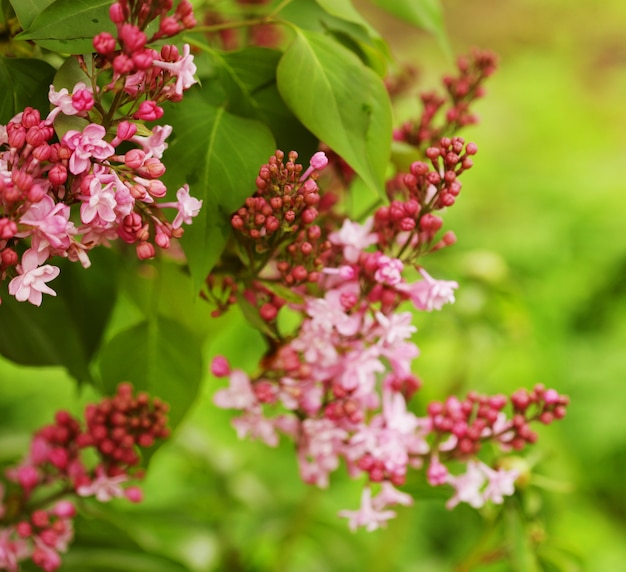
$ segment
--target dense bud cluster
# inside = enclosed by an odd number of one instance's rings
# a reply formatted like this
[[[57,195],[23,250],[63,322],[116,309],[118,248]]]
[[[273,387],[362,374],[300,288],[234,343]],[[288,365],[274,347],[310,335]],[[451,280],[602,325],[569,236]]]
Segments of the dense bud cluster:
[[[444,76],[443,83],[447,93],[445,98],[433,92],[421,94],[421,100],[423,111],[418,121],[406,121],[394,134],[395,140],[404,142],[423,150],[439,141],[442,137],[454,134],[462,127],[476,123],[478,118],[471,112],[471,105],[485,94],[483,82],[496,71],[497,60],[494,54],[488,51],[474,50],[470,55],[460,57],[457,62],[458,76]],[[442,124],[437,125],[436,121],[443,114]]]
[[[73,536],[72,520],[77,511],[71,501],[57,499],[63,496],[95,497],[100,503],[124,496],[136,503],[142,499],[141,490],[135,486],[122,486],[127,482],[141,477],[139,451],[168,436],[166,412],[168,408],[163,402],[144,393],[133,395],[133,387],[128,383],[119,384],[117,395],[85,408],[85,428],[66,411],[58,411],[53,422],[35,433],[28,456],[18,465],[6,471],[6,483],[0,482],[0,570],[18,570],[18,561],[31,559],[34,564],[46,571],[55,571],[61,564],[60,552],[65,552]],[[89,448],[91,455],[83,454]],[[52,508],[45,508],[56,501]]]

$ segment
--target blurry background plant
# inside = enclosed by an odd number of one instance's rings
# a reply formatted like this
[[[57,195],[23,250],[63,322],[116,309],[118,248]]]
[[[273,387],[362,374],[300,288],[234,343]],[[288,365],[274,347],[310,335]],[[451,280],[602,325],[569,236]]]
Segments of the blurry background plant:
[[[154,455],[145,484],[145,503],[139,507],[113,503],[101,512],[77,519],[75,548],[65,557],[63,570],[470,570],[620,570],[626,557],[623,541],[626,513],[622,482],[626,464],[626,421],[621,413],[626,394],[621,385],[626,370],[624,272],[626,243],[621,239],[623,196],[620,158],[625,153],[623,95],[626,84],[626,50],[620,25],[626,16],[622,3],[581,1],[574,7],[561,1],[503,3],[444,1],[447,28],[455,53],[477,44],[497,51],[501,58],[500,71],[489,84],[489,98],[479,105],[480,124],[467,133],[480,144],[481,165],[465,176],[465,190],[458,206],[447,214],[446,225],[455,230],[460,242],[431,259],[432,268],[460,283],[456,305],[447,312],[421,316],[419,370],[425,399],[440,399],[455,391],[505,392],[541,381],[569,394],[573,404],[564,422],[541,433],[541,451],[523,462],[532,465],[528,485],[513,499],[524,506],[524,520],[514,505],[480,515],[464,505],[449,513],[435,490],[410,483],[418,503],[403,510],[384,532],[351,534],[336,516],[337,509],[358,502],[359,487],[338,475],[323,493],[299,483],[293,450],[286,444],[271,452],[259,443],[238,442],[229,422],[231,413],[217,410],[210,402],[217,384],[204,378],[196,402],[171,441]],[[125,287],[119,296],[105,338],[110,341],[119,332],[130,332],[116,344],[126,350],[128,340],[147,340],[142,311],[157,303],[165,327],[175,319],[185,322],[184,334],[176,329],[171,335],[209,335],[203,358],[261,344],[260,336],[234,311],[212,322],[209,308],[195,305],[183,296],[156,296],[153,277],[158,275],[161,292],[189,287],[174,266],[162,260],[158,266],[120,271]],[[30,368],[3,361],[0,366],[0,455],[6,464],[22,456],[31,433],[61,408],[74,410],[97,397],[89,385],[77,393],[73,380],[59,367]],[[453,70],[435,41],[362,2],[363,14],[376,24],[400,61],[418,66],[419,89],[436,87],[442,70]],[[192,367],[198,377],[200,356],[176,356],[155,367]],[[399,99],[398,122],[417,113],[416,97]],[[105,252],[88,274],[96,282],[108,279]],[[193,402],[188,388],[176,385],[169,393],[182,404]],[[241,351],[239,368],[253,370],[258,355]],[[5,338],[10,319],[0,314]],[[116,367],[130,368],[130,359]]]

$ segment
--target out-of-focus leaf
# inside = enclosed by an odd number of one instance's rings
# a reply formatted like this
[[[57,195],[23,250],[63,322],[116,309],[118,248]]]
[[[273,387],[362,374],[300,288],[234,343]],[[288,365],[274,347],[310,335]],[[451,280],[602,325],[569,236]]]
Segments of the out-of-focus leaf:
[[[115,258],[113,252],[100,249],[89,254],[94,265],[86,270],[78,264],[64,260],[57,262],[61,270],[59,277],[49,285],[58,293],[56,297],[44,296],[41,307],[36,307],[27,302],[18,302],[13,296],[5,295],[0,306],[0,353],[17,364],[37,366],[63,365],[78,382],[91,381],[89,364],[99,345],[115,301],[117,291]]]
[[[260,167],[275,150],[275,141],[269,129],[259,121],[239,117],[229,113],[222,107],[216,107],[204,101],[200,93],[188,94],[184,106],[179,106],[171,116],[176,138],[165,153],[164,161],[168,168],[168,181],[179,185],[185,182],[190,184],[191,195],[203,200],[203,207],[191,226],[187,227],[181,241],[187,257],[195,289],[198,291],[223,250],[230,231],[230,214],[242,204],[245,198],[255,192],[255,181]]]
[[[54,68],[47,63],[41,60],[27,58],[23,59],[12,59],[0,57],[0,100],[0,124],[5,124],[14,116],[28,106],[34,107],[45,115],[49,108],[49,102],[47,97],[49,86],[52,82],[55,72]]]
[[[391,138],[391,109],[388,94],[380,77],[365,65],[352,53],[325,35],[300,29],[295,39],[286,51],[278,67],[278,88],[288,106],[306,127],[345,159],[370,188],[382,194],[384,190],[384,179],[389,157]]]
[[[133,552],[110,548],[102,549],[74,548],[73,548],[63,558],[63,570],[69,572],[189,572],[188,568],[176,562],[161,556],[139,552]]]
[[[450,49],[444,25],[443,12],[440,0],[372,0],[370,1],[397,17],[419,28],[424,29],[432,33],[437,39],[445,52],[450,53]]]
[[[98,248],[89,253],[92,264],[89,269],[85,269],[77,263],[64,264],[60,275],[57,280],[59,296],[63,297],[67,304],[67,313],[65,321],[73,323],[76,327],[88,361],[92,359],[100,345],[117,297],[118,289],[118,271],[116,254],[111,250],[103,248]]]
[[[505,515],[506,537],[508,548],[510,552],[510,560],[511,570],[518,572],[540,572],[536,554],[532,546],[524,516],[518,504],[514,499],[507,503],[505,510]]]
[[[25,30],[30,26],[34,20],[44,9],[56,0],[9,0],[13,8],[21,26]]]
[[[114,393],[118,384],[124,381],[130,381],[136,389],[146,391],[170,404],[169,420],[172,427],[176,427],[197,396],[203,372],[200,341],[190,330],[174,320],[160,316],[155,316],[117,334],[105,345],[100,353],[100,368],[104,390],[108,393]]]

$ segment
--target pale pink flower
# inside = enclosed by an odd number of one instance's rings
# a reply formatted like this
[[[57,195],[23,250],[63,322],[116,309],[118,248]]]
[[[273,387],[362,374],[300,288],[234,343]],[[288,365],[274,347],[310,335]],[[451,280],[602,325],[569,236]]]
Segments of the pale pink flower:
[[[19,568],[18,562],[30,556],[30,550],[26,542],[22,539],[14,536],[14,527],[4,527],[0,529],[0,570],[7,570],[10,572],[17,572]]]
[[[416,327],[412,325],[412,314],[408,312],[398,313],[393,313],[387,316],[380,312],[376,312],[375,316],[379,327],[377,332],[380,336],[379,345],[384,346],[392,346],[398,342],[409,338],[417,331]]]
[[[346,261],[352,264],[357,263],[361,252],[370,246],[378,242],[378,235],[371,232],[373,225],[373,218],[370,217],[362,224],[345,219],[340,230],[329,234],[329,241],[338,246],[343,246],[343,254]]]
[[[172,228],[176,229],[183,225],[181,223],[192,224],[192,218],[198,215],[203,201],[190,196],[189,191],[189,186],[186,184],[178,190],[176,195],[178,200],[177,204],[178,212],[172,223]]]
[[[59,113],[70,116],[84,114],[93,104],[93,90],[83,82],[79,82],[73,88],[72,95],[66,88],[62,88],[60,91],[56,91],[54,85],[50,85],[48,97],[49,101],[55,108],[50,113],[46,119],[53,122]],[[88,104],[91,98],[91,105]]]
[[[115,210],[117,203],[115,197],[115,192],[113,183],[108,183],[104,185],[98,177],[94,177],[89,184],[89,196],[81,196],[82,202],[80,211],[81,215],[81,219],[84,224],[98,223],[101,221],[105,223],[111,223],[115,221],[117,217]]]
[[[89,124],[84,128],[82,132],[73,130],[68,131],[63,137],[62,142],[73,152],[69,160],[69,169],[72,174],[77,175],[89,170],[91,163],[91,159],[104,160],[114,154],[115,148],[103,139],[107,133],[103,126],[96,124]]]
[[[100,502],[107,502],[114,498],[119,498],[124,497],[124,488],[120,485],[128,480],[128,476],[123,474],[112,477],[105,474],[101,469],[98,476],[88,485],[82,485],[78,487],[76,491],[78,495],[83,497],[94,496]]]
[[[424,269],[420,269],[423,280],[410,284],[402,283],[396,285],[396,289],[400,291],[405,292],[410,296],[411,300],[417,309],[427,311],[440,310],[444,304],[455,302],[454,290],[458,287],[458,283],[454,281],[437,280],[431,277]]]
[[[489,500],[500,505],[503,501],[503,496],[509,496],[515,493],[514,484],[520,473],[515,469],[511,470],[506,470],[501,468],[497,470],[492,469],[486,465],[483,464],[481,468],[489,481],[484,491],[484,496],[485,500]]]
[[[448,481],[449,473],[446,466],[440,462],[439,458],[434,454],[427,470],[427,478],[430,485],[435,486],[439,486],[447,483]]]
[[[373,392],[376,381],[376,374],[384,372],[385,368],[379,358],[380,354],[378,348],[373,346],[364,350],[356,349],[345,354],[341,362],[342,370],[338,380],[343,388],[349,391],[359,388],[363,392]]]
[[[254,439],[258,439],[269,446],[274,447],[278,445],[279,439],[272,421],[264,417],[260,407],[246,409],[243,415],[232,420],[233,425],[239,438],[242,439],[248,436]]]
[[[325,489],[329,483],[329,474],[339,467],[339,456],[343,450],[344,442],[348,435],[346,431],[338,427],[329,419],[314,419],[308,418],[301,423],[301,434],[298,443],[298,459],[301,477],[306,482]]]
[[[169,73],[177,78],[174,90],[177,95],[182,95],[184,90],[188,89],[198,81],[194,78],[197,68],[193,61],[194,57],[190,52],[190,46],[186,43],[183,47],[183,54],[177,62],[166,62],[159,60],[155,60],[153,64],[155,67],[159,67],[168,71]]]
[[[356,531],[359,526],[365,526],[368,531],[372,531],[386,525],[386,521],[390,520],[396,516],[395,511],[385,510],[376,510],[372,504],[371,491],[369,487],[365,487],[362,494],[361,501],[361,507],[356,511],[343,510],[338,513],[339,517],[347,518],[349,521],[349,526],[352,531]]]
[[[384,481],[381,485],[381,492],[373,498],[372,505],[376,510],[381,510],[388,506],[396,504],[407,506],[411,506],[413,503],[413,499],[410,495],[399,490],[393,486],[393,484],[388,481]]]
[[[470,460],[467,464],[467,472],[458,476],[448,475],[447,483],[451,485],[455,488],[455,493],[453,497],[447,501],[446,506],[449,510],[461,502],[465,502],[476,508],[482,507],[485,503],[485,499],[481,490],[485,482],[485,475],[478,461]]]
[[[19,275],[13,278],[9,284],[8,289],[10,294],[14,296],[19,301],[27,301],[37,306],[41,305],[43,292],[56,297],[56,292],[45,284],[58,276],[60,272],[59,268],[47,264],[39,267],[39,258],[37,252],[32,249],[28,249],[22,256],[21,264],[17,268]]]
[[[73,224],[69,221],[70,211],[70,207],[61,203],[56,203],[50,196],[46,195],[39,201],[32,204],[20,219],[19,223],[29,226],[34,227],[34,232],[49,245],[54,249],[59,250],[66,250],[70,244],[70,238],[69,233],[74,229]],[[42,250],[45,244],[41,244],[38,250]],[[16,236],[25,236],[25,233],[20,233]]]
[[[308,298],[306,302],[306,310],[308,314],[312,319],[315,325],[327,330],[334,328],[343,336],[353,336],[359,331],[361,324],[361,318],[359,314],[347,314],[340,301],[341,297],[341,293],[337,291],[329,291],[324,298]]]
[[[389,257],[385,255],[378,256],[378,268],[375,273],[374,277],[376,281],[383,284],[387,284],[392,286],[400,283],[402,279],[402,273],[404,266],[402,262],[398,259]]]
[[[153,157],[162,158],[164,152],[168,146],[165,140],[168,138],[172,131],[172,126],[168,125],[157,125],[152,128],[152,134],[149,136],[145,136],[135,135],[132,139],[132,141],[138,143],[146,153],[146,158]]]
[[[241,370],[235,369],[230,373],[229,380],[229,387],[216,392],[213,399],[214,403],[219,407],[224,408],[240,409],[242,410],[251,408],[257,403],[257,399],[251,385],[250,380],[247,374]]]

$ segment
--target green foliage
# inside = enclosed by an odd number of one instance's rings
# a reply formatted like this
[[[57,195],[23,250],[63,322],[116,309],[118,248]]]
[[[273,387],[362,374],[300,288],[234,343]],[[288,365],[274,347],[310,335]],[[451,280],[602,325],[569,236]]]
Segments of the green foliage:
[[[25,10],[27,19],[37,12],[37,14],[25,31],[18,35],[17,39],[34,41],[42,47],[63,53],[77,54],[90,53],[93,49],[92,40],[95,35],[104,31],[113,33],[115,28],[107,15],[111,4],[110,0],[56,0],[38,13],[39,8],[43,7],[44,2],[35,2],[30,9]]]
[[[52,81],[55,71],[53,67],[44,61],[36,59],[11,59],[0,56],[0,84],[2,88],[0,92],[0,124],[4,125],[15,115],[20,112],[26,107],[30,106],[44,112],[48,111],[49,105],[47,96],[48,88]]]
[[[301,30],[283,56],[277,70],[278,88],[287,105],[309,130],[315,134],[348,162],[370,188],[382,194],[390,150],[391,132],[391,108],[388,96],[382,80],[370,69],[364,66],[357,57],[323,34]]]
[[[21,27],[25,30],[29,28],[35,19],[43,10],[56,1],[57,0],[10,0],[10,3],[19,21]]]
[[[204,207],[184,236],[183,243],[196,289],[199,289],[224,248],[230,231],[229,214],[239,206],[254,190],[253,184],[260,164],[266,161],[275,148],[275,142],[269,129],[261,122],[231,114],[223,106],[217,107],[206,101],[200,93],[188,95],[184,106],[179,107],[171,118],[176,134],[176,139],[165,154],[165,161],[170,166],[168,180],[181,182],[186,181],[195,189],[195,195],[203,200]]]
[[[186,327],[170,318],[154,315],[150,318],[120,332],[105,344],[100,354],[100,368],[103,387],[106,393],[113,394],[118,384],[122,382],[131,381],[138,390],[146,391],[170,404],[171,408],[169,416],[171,426],[176,427],[196,398],[202,376],[202,358],[195,335]]]

